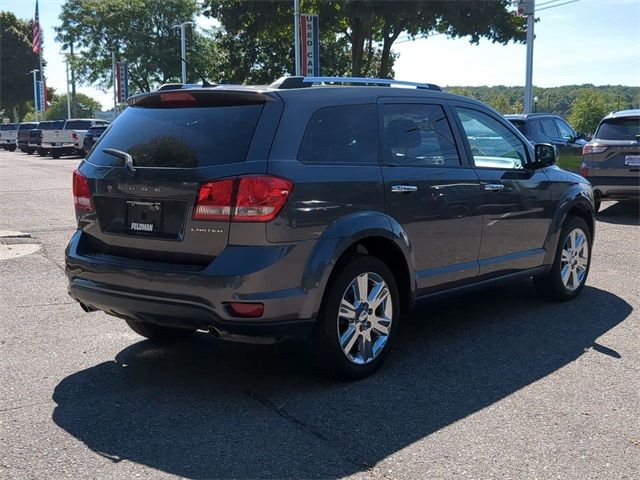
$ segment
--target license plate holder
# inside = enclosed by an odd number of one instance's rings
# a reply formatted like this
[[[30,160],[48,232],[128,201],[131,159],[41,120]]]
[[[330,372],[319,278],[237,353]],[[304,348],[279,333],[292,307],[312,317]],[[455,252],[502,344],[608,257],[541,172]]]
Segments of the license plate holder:
[[[131,233],[142,234],[149,234],[160,233],[162,230],[162,202],[141,200],[127,200],[127,227]]]
[[[636,167],[640,167],[640,155],[626,155],[625,158],[625,165],[627,166]]]

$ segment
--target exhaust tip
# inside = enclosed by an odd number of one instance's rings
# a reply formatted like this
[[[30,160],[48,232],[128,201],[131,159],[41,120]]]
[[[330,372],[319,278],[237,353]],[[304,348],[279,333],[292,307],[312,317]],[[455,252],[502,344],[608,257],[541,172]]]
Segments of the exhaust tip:
[[[89,313],[91,313],[96,311],[96,309],[85,304],[81,302],[79,302],[80,306],[84,312]]]

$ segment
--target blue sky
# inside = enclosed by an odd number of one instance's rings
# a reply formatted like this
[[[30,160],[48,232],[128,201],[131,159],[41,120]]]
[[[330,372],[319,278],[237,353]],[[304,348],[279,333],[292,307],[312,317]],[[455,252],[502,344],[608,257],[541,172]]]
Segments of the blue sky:
[[[616,84],[640,86],[640,0],[580,0],[574,3],[540,11],[536,16],[541,20],[535,25],[534,63],[533,80],[535,85],[543,87],[589,83],[597,85]],[[499,45],[483,40],[478,46],[470,45],[467,39],[448,39],[442,35],[425,39],[398,43],[394,49],[399,55],[395,68],[397,79],[429,82],[444,85],[523,85],[525,74],[525,46],[520,44]],[[48,65],[46,72],[48,83],[61,93],[66,92],[64,63],[60,51],[60,45],[55,42],[54,26],[59,22],[58,17],[64,0],[40,0],[40,19],[45,38],[44,51]],[[0,10],[9,10],[21,18],[30,19],[34,15],[35,0],[0,0]],[[90,86],[80,86],[79,91],[94,97],[107,109],[112,103],[112,94]],[[210,21],[201,19],[200,26],[210,26]]]

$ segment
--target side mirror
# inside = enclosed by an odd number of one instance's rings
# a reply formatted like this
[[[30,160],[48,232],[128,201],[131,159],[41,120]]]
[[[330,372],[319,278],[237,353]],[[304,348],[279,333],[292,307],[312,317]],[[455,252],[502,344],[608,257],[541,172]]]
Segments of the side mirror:
[[[528,168],[533,170],[538,169],[544,168],[556,164],[556,151],[554,146],[550,144],[537,144],[534,146],[535,152],[535,160],[527,165]]]

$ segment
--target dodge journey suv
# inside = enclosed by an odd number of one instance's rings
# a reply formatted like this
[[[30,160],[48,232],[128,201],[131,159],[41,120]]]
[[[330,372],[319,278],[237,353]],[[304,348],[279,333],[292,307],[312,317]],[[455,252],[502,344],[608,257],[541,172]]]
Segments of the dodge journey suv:
[[[419,299],[532,276],[535,286],[547,297],[562,301],[578,296],[588,276],[594,231],[592,190],[586,180],[556,167],[553,146],[529,143],[516,128],[495,111],[476,101],[442,92],[437,86],[375,79],[287,77],[267,87],[170,85],[130,98],[128,107],[101,137],[73,176],[73,192],[78,228],[66,250],[66,267],[70,294],[88,312],[99,310],[124,319],[135,332],[156,342],[183,339],[199,330],[227,340],[267,343],[284,339],[311,337],[320,366],[345,378],[359,378],[376,371],[391,351],[402,316]]]

